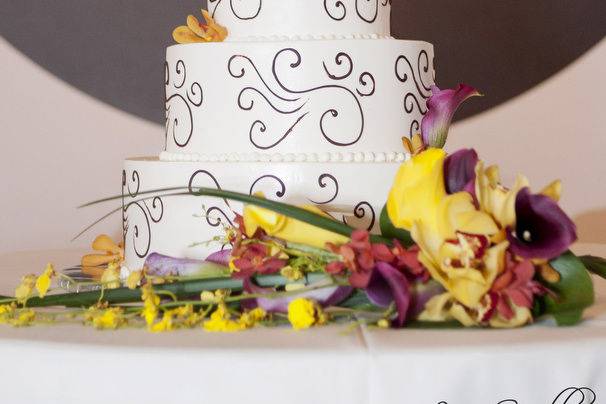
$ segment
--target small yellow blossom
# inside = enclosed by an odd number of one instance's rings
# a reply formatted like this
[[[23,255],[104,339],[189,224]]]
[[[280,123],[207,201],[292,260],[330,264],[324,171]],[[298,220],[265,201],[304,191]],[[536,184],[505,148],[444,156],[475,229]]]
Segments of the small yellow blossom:
[[[129,289],[133,290],[137,288],[141,282],[143,278],[143,271],[134,271],[129,274],[129,275],[127,279],[126,284]]]
[[[13,314],[14,314],[15,308],[14,304],[6,304],[4,305],[0,305],[0,324],[8,324],[11,319]]]
[[[103,273],[101,278],[101,282],[105,288],[110,289],[115,289],[120,287],[120,272],[117,264],[111,263]]]
[[[244,330],[246,328],[244,324],[233,320],[230,315],[225,304],[219,304],[216,310],[211,314],[210,319],[203,323],[203,327],[206,331],[211,332],[235,332]]]
[[[328,318],[317,303],[311,300],[303,298],[298,298],[289,303],[288,309],[288,319],[295,330],[300,330],[307,329],[316,324],[320,325],[327,322]]]
[[[36,280],[35,287],[39,294],[40,298],[44,298],[46,295],[51,285],[51,279],[55,276],[55,272],[54,268],[52,264],[48,264],[45,270]]]
[[[293,281],[297,281],[303,278],[304,274],[302,270],[298,268],[294,268],[291,266],[284,266],[286,267],[282,268],[280,272],[282,276],[289,280]]]
[[[95,328],[100,329],[116,329],[122,325],[126,322],[123,316],[123,310],[120,308],[110,308],[103,310],[99,310],[94,307],[89,310],[89,315],[87,316],[89,320]]]
[[[173,311],[165,311],[161,320],[150,327],[149,328],[150,331],[156,333],[171,331],[174,329],[173,324]]]
[[[27,275],[22,278],[21,284],[15,289],[15,297],[19,303],[24,304],[29,298],[32,294],[33,290],[35,286],[37,277],[34,275]]]
[[[200,295],[200,298],[202,302],[207,303],[211,303],[215,302],[215,296],[212,292],[208,291],[202,291]]]
[[[151,284],[148,283],[141,288],[142,292],[142,299],[144,303],[144,309],[141,314],[141,315],[145,320],[148,327],[152,326],[158,315],[158,307],[160,303],[160,298],[154,292]]]
[[[253,328],[268,315],[265,310],[259,307],[242,314],[239,321],[241,325],[242,325],[246,328]]]
[[[24,309],[18,311],[14,317],[9,321],[12,326],[19,327],[29,326],[35,319],[36,314],[33,310],[29,309]]]
[[[386,319],[382,319],[377,322],[377,326],[380,328],[384,328],[385,329],[389,328],[390,325],[388,320]]]

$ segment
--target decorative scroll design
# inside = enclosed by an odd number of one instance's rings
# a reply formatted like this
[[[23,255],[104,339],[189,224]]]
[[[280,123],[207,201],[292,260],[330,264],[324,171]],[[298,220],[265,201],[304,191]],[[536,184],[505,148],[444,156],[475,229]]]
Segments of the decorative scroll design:
[[[159,223],[162,219],[164,215],[164,204],[162,198],[158,196],[145,199],[136,200],[140,191],[141,182],[139,172],[134,170],[129,178],[123,169],[122,176],[122,205],[123,237],[125,242],[133,220],[131,214],[141,219],[132,226],[132,239],[133,249],[136,255],[140,258],[145,258],[149,252],[151,246],[152,236],[152,224]],[[126,192],[130,198],[135,200],[125,204]]]
[[[325,205],[330,203],[334,201],[337,197],[339,193],[339,184],[337,180],[332,174],[324,173],[318,177],[318,185],[322,188],[327,188],[329,185],[329,183],[333,185],[331,187],[334,191],[330,198],[324,201],[316,201],[309,199],[312,203],[319,205]],[[328,179],[331,182],[327,182]]]
[[[167,62],[165,65],[165,100],[166,124],[166,142],[171,135],[175,144],[180,147],[185,147],[190,141],[194,131],[193,108],[199,108],[203,103],[204,99],[204,95],[202,87],[199,82],[193,82],[185,89],[184,94],[180,93],[186,85],[187,79],[187,68],[183,60],[178,60],[175,65],[174,76],[171,81],[171,70]],[[170,86],[173,90],[173,94],[168,96]]]
[[[356,223],[352,223],[348,222],[347,217],[343,215],[343,223],[356,228],[364,228],[369,231],[373,230],[376,220],[376,214],[374,209],[370,203],[365,201],[362,201],[355,206],[352,212],[355,218],[357,218]],[[367,219],[367,224],[364,224]]]
[[[249,191],[249,194],[252,195],[256,192],[255,188],[259,182],[269,179],[273,180],[278,184],[279,188],[275,193],[276,197],[280,198],[284,197],[286,192],[286,188],[285,184],[281,179],[274,175],[268,175],[264,175],[256,179],[252,184]]]
[[[218,206],[212,206],[206,208],[206,215],[205,217],[208,224],[212,227],[217,227],[224,225],[234,226],[233,222],[229,215],[225,211],[224,209]],[[216,189],[220,190],[222,189],[216,177],[208,171],[204,170],[196,170],[191,176],[188,183],[188,189],[190,194],[194,194],[197,192],[193,183],[201,177],[205,177],[210,180]],[[231,212],[231,207],[229,203],[226,199],[222,200],[227,207]]]
[[[379,0],[356,0],[355,5],[356,13],[359,18],[365,22],[370,23],[374,23],[378,17],[379,7]],[[342,0],[324,0],[324,9],[330,18],[336,21],[341,21],[345,19],[347,15],[347,9]],[[391,3],[391,0],[382,0],[380,5],[384,7]]]
[[[323,62],[323,66],[326,73],[329,78],[337,81],[346,79],[353,73],[354,67],[353,61],[350,55],[344,52],[339,52],[335,57],[335,64],[340,67],[345,64],[345,72],[340,74],[331,72],[328,67],[326,62]],[[376,83],[373,75],[367,71],[360,74],[358,81],[361,86],[361,89],[356,89],[357,94],[361,97],[365,97],[372,96],[375,92]]]
[[[228,62],[228,72],[234,78],[239,79],[249,74],[247,67],[251,67],[261,84],[257,87],[249,86],[242,89],[238,96],[237,102],[240,109],[246,111],[252,111],[255,106],[254,97],[265,102],[274,111],[281,115],[295,115],[290,124],[281,135],[274,136],[273,140],[267,141],[267,136],[261,136],[266,133],[268,129],[265,119],[261,117],[253,121],[249,130],[249,140],[258,149],[267,150],[276,146],[286,139],[305,118],[311,116],[318,118],[321,135],[331,144],[338,146],[349,146],[358,142],[362,136],[365,124],[364,112],[356,94],[344,86],[329,84],[302,90],[291,88],[285,84],[282,78],[285,72],[279,63],[283,56],[289,56],[294,59],[287,64],[286,68],[295,69],[301,65],[302,59],[300,52],[293,48],[285,48],[276,53],[273,59],[272,66],[273,82],[271,86],[260,72],[255,64],[249,57],[242,55],[233,55]],[[352,118],[359,115],[359,130],[352,134],[338,134],[332,133],[329,118]],[[331,105],[327,107],[318,106],[328,97],[320,97],[327,91],[342,94],[352,101],[353,110],[343,114],[344,105]],[[335,58],[337,64],[350,63],[351,58],[347,54],[342,53]],[[325,64],[325,69],[329,78],[336,81],[349,76],[350,72],[339,75],[331,74]],[[364,76],[363,86],[370,84],[366,80],[369,74]],[[263,137],[265,142],[259,141]]]
[[[235,17],[243,21],[255,19],[260,13],[262,9],[262,0],[229,0],[230,7],[232,12]],[[215,7],[212,12],[212,16],[214,17],[216,11],[223,1],[224,0],[208,0],[209,6],[216,2]],[[257,5],[250,8],[250,10],[241,10],[241,5],[245,3],[248,5],[252,4],[256,4],[252,2],[256,2]],[[233,4],[235,3],[239,4],[236,6]]]
[[[591,388],[585,387],[571,387],[564,390],[559,394],[556,397],[551,404],[595,404],[597,399],[597,395]],[[517,400],[513,399],[507,399],[496,403],[499,404],[519,404]],[[441,401],[436,404],[449,404],[445,401]]]
[[[414,82],[414,89],[409,91],[404,95],[403,102],[404,111],[409,115],[413,114],[415,110],[424,116],[427,112],[426,101],[431,95],[431,87],[426,80],[430,79],[433,83],[433,70],[426,50],[421,50],[417,58],[415,67],[408,57],[404,55],[400,55],[396,60],[394,69],[396,78],[402,83]],[[413,119],[410,129],[410,136],[413,136],[420,128],[420,123],[417,119]]]

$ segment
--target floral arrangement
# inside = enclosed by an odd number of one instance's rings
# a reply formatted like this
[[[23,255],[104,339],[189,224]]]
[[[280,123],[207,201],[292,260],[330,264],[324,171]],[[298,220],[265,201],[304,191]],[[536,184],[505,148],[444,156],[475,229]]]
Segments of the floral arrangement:
[[[228,35],[228,30],[224,27],[217,23],[207,10],[202,10],[202,14],[206,23],[202,24],[195,16],[191,15],[187,16],[187,22],[186,26],[178,26],[173,32],[173,38],[178,44],[196,43],[221,42],[225,40]]]
[[[542,316],[552,315],[559,325],[573,325],[581,321],[583,310],[593,304],[594,294],[590,271],[606,278],[606,260],[591,256],[577,257],[568,250],[577,238],[575,225],[558,205],[562,184],[557,180],[537,193],[532,191],[526,178],[520,175],[511,188],[501,184],[497,166],[487,166],[472,148],[447,154],[443,149],[454,112],[466,99],[479,94],[474,88],[462,84],[452,91],[433,88],[420,134],[403,141],[412,157],[400,167],[381,215],[381,235],[354,229],[333,219],[315,206],[298,207],[234,192],[205,188],[198,189],[195,194],[236,200],[245,203],[243,212],[225,232],[226,247],[203,260],[179,259],[153,253],[147,257],[144,268],[121,277],[122,246],[102,235],[93,242],[94,253],[82,258],[82,270],[98,278],[82,286],[95,286],[99,289],[76,293],[57,293],[51,286],[53,278],[74,281],[49,265],[41,275],[26,275],[12,297],[0,298],[0,322],[17,326],[53,322],[80,322],[101,329],[140,327],[155,332],[198,327],[211,332],[234,332],[260,326],[288,324],[298,330],[333,323],[362,323],[382,328],[423,327],[482,327],[507,328],[523,326]]]

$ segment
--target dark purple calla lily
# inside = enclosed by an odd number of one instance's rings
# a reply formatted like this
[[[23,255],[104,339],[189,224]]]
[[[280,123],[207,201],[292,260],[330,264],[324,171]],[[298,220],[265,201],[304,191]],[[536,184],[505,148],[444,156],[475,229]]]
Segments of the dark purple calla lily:
[[[507,236],[511,246],[511,251],[518,256],[528,259],[542,259],[551,260],[563,254],[577,238],[576,227],[572,221],[553,199],[541,194],[532,194],[528,188],[523,188],[517,193],[515,206],[516,218],[516,226],[515,231],[509,231]]]
[[[370,301],[374,304],[381,307],[387,307],[393,302],[395,302],[398,314],[394,324],[398,327],[402,327],[406,321],[411,301],[410,285],[405,275],[389,264],[382,262],[378,262],[375,267],[368,285],[366,289],[366,293]]]
[[[475,194],[475,181],[476,177],[475,170],[477,164],[479,160],[477,152],[473,149],[462,149],[446,157],[444,165],[445,186],[447,194],[454,194],[462,191],[466,191],[473,195]]]
[[[269,298],[259,298],[244,301],[244,305],[251,309],[255,305],[262,308],[267,312],[280,313],[287,313],[290,302],[295,299],[300,298],[305,298],[313,300],[324,307],[336,305],[340,303],[350,296],[353,291],[353,287],[341,286],[336,287],[328,287],[314,290],[294,295],[271,299]],[[275,292],[274,289],[258,287],[250,278],[243,281],[245,292],[257,294],[267,294]],[[332,282],[330,278],[327,278],[326,281],[322,281],[309,286],[320,286],[324,282]]]
[[[229,274],[229,269],[225,266],[212,261],[171,257],[156,253],[152,253],[147,258],[145,262],[145,266],[148,274],[156,276],[215,276],[219,277]]]
[[[464,101],[471,97],[482,95],[474,88],[464,84],[459,84],[456,89],[441,90],[435,86],[431,87],[432,94],[427,103],[428,111],[422,120],[421,129],[424,144],[429,147],[443,148],[446,142],[450,125],[456,111]]]

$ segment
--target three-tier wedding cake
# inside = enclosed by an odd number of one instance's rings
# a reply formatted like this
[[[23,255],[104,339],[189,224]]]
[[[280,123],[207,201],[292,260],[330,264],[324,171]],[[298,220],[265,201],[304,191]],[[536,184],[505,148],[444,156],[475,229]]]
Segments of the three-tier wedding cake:
[[[209,12],[229,33],[224,42],[174,45],[168,48],[165,66],[166,144],[159,157],[127,159],[123,173],[123,216],[126,268],[138,270],[151,252],[180,257],[204,258],[222,246],[212,239],[223,234],[223,227],[231,222],[242,206],[225,200],[187,195],[173,196],[146,194],[149,190],[183,187],[192,190],[204,186],[249,193],[261,192],[268,198],[299,204],[315,204],[338,220],[359,228],[376,229],[384,200],[400,162],[406,159],[401,138],[418,132],[434,80],[433,49],[430,43],[395,39],[390,36],[391,0],[209,0]]]

